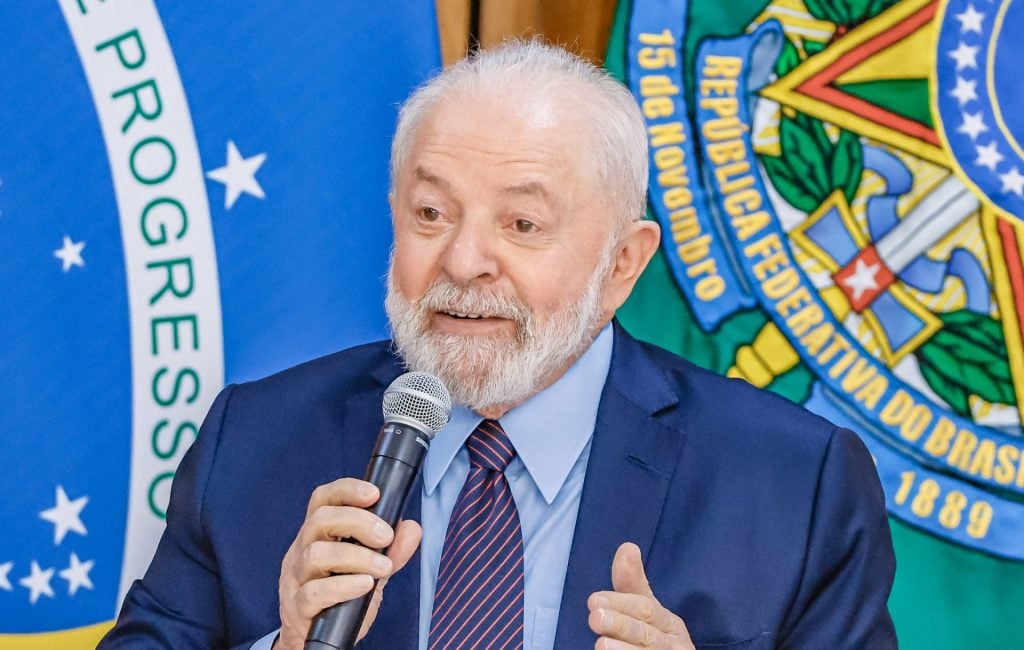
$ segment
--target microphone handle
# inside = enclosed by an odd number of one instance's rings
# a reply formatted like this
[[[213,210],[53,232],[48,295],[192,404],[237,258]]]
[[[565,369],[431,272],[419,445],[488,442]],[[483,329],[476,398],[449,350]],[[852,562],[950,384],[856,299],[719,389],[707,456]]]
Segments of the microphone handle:
[[[380,499],[368,509],[394,528],[398,522],[429,445],[430,437],[414,427],[394,422],[386,422],[380,434],[366,473],[365,480],[376,485],[380,491]],[[373,595],[372,588],[368,593],[356,599],[336,604],[322,611],[313,619],[304,650],[352,650]],[[350,543],[363,545],[353,539],[345,539]]]

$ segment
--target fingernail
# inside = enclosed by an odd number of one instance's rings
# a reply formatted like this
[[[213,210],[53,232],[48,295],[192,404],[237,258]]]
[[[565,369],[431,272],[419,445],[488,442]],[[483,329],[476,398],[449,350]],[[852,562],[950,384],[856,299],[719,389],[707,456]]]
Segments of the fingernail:
[[[367,483],[361,483],[358,491],[360,496],[365,497],[369,497],[373,496],[377,493],[377,489],[374,485]]]
[[[377,522],[373,528],[373,532],[376,537],[382,540],[386,540],[389,536],[390,532],[390,527],[386,523],[382,522]]]
[[[596,596],[593,601],[595,608],[604,608],[608,607],[609,603],[607,598],[603,596]]]
[[[369,575],[364,574],[360,574],[355,576],[357,581],[357,585],[359,588],[370,589],[373,585],[374,577]]]
[[[391,568],[391,561],[385,556],[378,554],[376,554],[373,559],[374,566],[383,573],[389,572]]]

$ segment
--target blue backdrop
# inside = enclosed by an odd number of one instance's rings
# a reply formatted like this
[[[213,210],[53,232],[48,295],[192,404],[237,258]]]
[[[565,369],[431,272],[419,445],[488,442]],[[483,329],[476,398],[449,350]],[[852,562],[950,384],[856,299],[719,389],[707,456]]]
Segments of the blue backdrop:
[[[124,582],[127,524],[133,498],[152,514],[130,524],[158,530],[168,481],[157,481],[135,494],[130,486],[147,439],[155,462],[177,463],[217,386],[198,387],[180,368],[195,367],[195,377],[235,382],[253,379],[349,345],[386,336],[382,302],[390,229],[387,202],[387,153],[399,102],[440,64],[433,2],[377,3],[327,2],[160,1],[147,19],[153,1],[0,3],[0,261],[0,569],[0,646],[19,644],[17,634],[59,631],[108,622],[114,617]],[[146,267],[133,276],[130,247],[138,248],[140,213],[127,211],[129,195],[152,201],[167,156],[174,156],[173,180],[188,178],[190,148],[199,151],[193,190],[181,184],[170,197],[187,208],[189,236],[209,230],[216,256],[203,262],[184,237],[160,259],[194,259],[190,265]],[[144,313],[165,280],[171,294],[193,287],[209,294],[186,310],[201,322],[154,325],[152,318],[179,311]],[[152,378],[137,361],[149,353],[147,340],[162,353],[195,344],[181,365]],[[168,201],[154,206],[147,232],[183,233],[185,211]],[[192,124],[173,111],[175,65]],[[160,411],[148,424],[138,411],[148,385]],[[115,176],[130,170],[138,186],[118,186]],[[117,144],[118,129],[133,113],[142,110]],[[127,167],[116,151],[136,147]],[[118,119],[102,127],[103,110]],[[145,532],[139,544],[150,545],[155,533]],[[153,69],[161,55],[173,65]],[[132,288],[145,297],[133,307]]]

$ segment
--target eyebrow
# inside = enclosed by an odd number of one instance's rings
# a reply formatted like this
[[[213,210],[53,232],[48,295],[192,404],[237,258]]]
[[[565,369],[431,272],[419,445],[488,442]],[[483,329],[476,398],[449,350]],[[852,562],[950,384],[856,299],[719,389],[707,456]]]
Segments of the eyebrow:
[[[450,183],[446,180],[418,166],[414,171],[414,175],[416,179],[435,185],[447,191],[451,189]]]
[[[505,187],[499,191],[503,194],[517,195],[538,196],[545,200],[550,200],[550,195],[546,187],[541,182],[534,181],[524,183]]]
[[[529,181],[524,183],[507,186],[498,190],[502,195],[536,196],[549,203],[554,198],[543,183],[536,181]],[[451,183],[445,179],[425,169],[418,165],[414,171],[414,177],[418,180],[440,187],[442,190],[450,192],[452,188]]]

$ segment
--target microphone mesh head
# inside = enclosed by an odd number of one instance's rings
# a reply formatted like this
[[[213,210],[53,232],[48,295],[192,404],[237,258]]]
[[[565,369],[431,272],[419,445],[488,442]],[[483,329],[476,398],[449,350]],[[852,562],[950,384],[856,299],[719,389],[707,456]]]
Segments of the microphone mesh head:
[[[383,399],[383,412],[385,421],[397,419],[411,420],[421,424],[435,436],[449,421],[452,404],[448,390],[438,378],[430,374],[421,372],[408,372],[395,379],[385,391]]]

